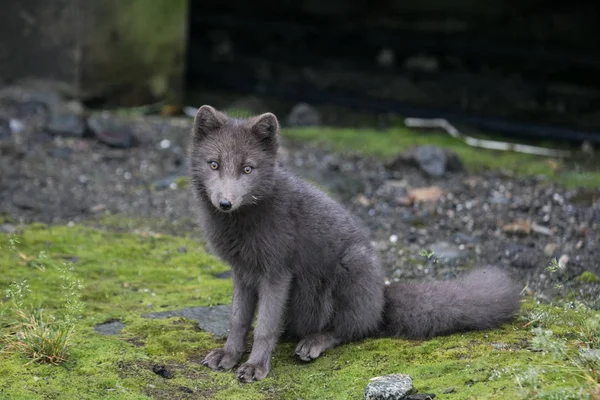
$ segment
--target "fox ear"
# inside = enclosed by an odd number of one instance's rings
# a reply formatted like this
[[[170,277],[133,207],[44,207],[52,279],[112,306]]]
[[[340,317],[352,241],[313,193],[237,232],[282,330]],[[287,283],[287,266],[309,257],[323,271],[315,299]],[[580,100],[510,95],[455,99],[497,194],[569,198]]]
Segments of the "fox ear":
[[[225,115],[208,105],[203,105],[198,111],[195,117],[193,129],[193,134],[195,137],[202,138],[221,128],[225,123],[227,119]]]
[[[259,139],[265,150],[276,152],[278,148],[279,124],[275,115],[271,113],[266,113],[256,117],[251,120],[251,125],[250,129],[253,135]]]

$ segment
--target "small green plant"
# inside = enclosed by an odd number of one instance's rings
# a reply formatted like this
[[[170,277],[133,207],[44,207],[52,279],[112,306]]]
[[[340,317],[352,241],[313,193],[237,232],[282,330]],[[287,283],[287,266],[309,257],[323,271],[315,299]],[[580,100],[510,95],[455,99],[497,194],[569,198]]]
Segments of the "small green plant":
[[[523,317],[526,322],[523,327],[532,326],[533,337],[530,342],[532,350],[546,353],[553,359],[561,364],[560,374],[568,374],[582,379],[584,384],[577,393],[555,392],[544,392],[542,382],[543,369],[539,366],[533,367],[525,373],[516,376],[516,383],[521,388],[524,398],[556,399],[579,398],[600,399],[600,316],[590,305],[580,301],[572,301],[553,304],[548,307],[537,306]],[[545,269],[551,274],[564,273],[565,265],[559,260],[553,259]],[[561,331],[560,335],[547,328],[551,326],[558,327]],[[547,370],[557,369],[557,366],[547,366]]]
[[[539,306],[524,317],[530,319],[524,326],[533,325],[533,337],[530,342],[532,350],[546,353],[559,364],[533,367],[525,373],[517,375],[515,379],[518,387],[522,390],[523,397],[529,399],[600,399],[600,315],[583,302],[566,302],[559,306],[555,304],[544,310],[538,310]],[[582,385],[579,391],[570,393],[553,391],[547,392],[543,390],[543,373],[554,370],[565,375],[576,377],[582,381]],[[546,328],[551,325],[560,330],[560,335]]]
[[[427,249],[424,249],[418,254],[422,257],[429,259],[430,259],[436,254],[432,251]]]
[[[565,267],[565,266],[561,261],[554,258],[546,268],[546,269],[550,274],[554,274],[558,272],[564,273]],[[558,289],[562,288],[563,285],[560,283],[556,283],[554,288]]]
[[[14,235],[10,237],[9,242],[9,249],[14,252],[17,252],[17,245],[20,243],[16,235]]]
[[[560,263],[559,262],[556,258],[555,258],[551,260],[550,264],[546,267],[546,271],[550,272],[551,273],[555,273],[555,272],[564,270],[564,265]]]
[[[57,268],[60,274],[62,292],[64,297],[62,307],[54,315],[47,312],[42,307],[34,307],[27,303],[27,296],[30,291],[28,280],[13,282],[6,291],[6,297],[10,298],[6,306],[0,310],[0,352],[11,354],[17,353],[25,356],[34,362],[58,364],[65,361],[68,357],[71,338],[74,332],[77,316],[82,312],[83,304],[80,300],[82,287],[81,281],[72,276],[70,265],[64,264]],[[44,272],[46,264],[41,262],[47,258],[43,251],[36,257],[29,258],[20,252],[17,247],[19,241],[14,237],[9,240],[9,249],[27,260],[28,266],[32,262],[35,267]]]
[[[67,358],[70,344],[71,330],[59,325],[51,315],[46,315],[42,309],[28,311],[19,309],[14,311],[15,322],[8,330],[9,332],[2,337],[3,346],[3,352],[10,353],[17,353],[22,354],[31,359],[31,362],[35,362],[56,364],[64,362]]]

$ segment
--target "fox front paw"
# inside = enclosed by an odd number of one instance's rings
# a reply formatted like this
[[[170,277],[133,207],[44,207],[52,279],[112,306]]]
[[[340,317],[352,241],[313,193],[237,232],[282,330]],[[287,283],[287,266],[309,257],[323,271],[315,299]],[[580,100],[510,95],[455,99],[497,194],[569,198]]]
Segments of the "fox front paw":
[[[226,351],[222,348],[211,350],[202,362],[202,364],[214,370],[228,370],[233,368],[239,362],[240,356]]]
[[[261,366],[256,364],[244,363],[238,368],[237,373],[237,377],[238,381],[245,383],[249,383],[255,380],[262,380],[268,375],[269,371],[268,367]]]

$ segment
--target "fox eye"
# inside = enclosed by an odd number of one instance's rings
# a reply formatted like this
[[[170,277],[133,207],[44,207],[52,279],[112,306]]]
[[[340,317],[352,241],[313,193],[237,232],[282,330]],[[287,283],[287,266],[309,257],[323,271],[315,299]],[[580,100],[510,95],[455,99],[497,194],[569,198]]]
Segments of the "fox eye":
[[[243,168],[243,172],[246,174],[250,174],[252,171],[252,167],[248,166],[246,166]]]
[[[209,162],[209,164],[211,168],[211,169],[216,170],[219,168],[219,164],[217,162],[213,161]]]

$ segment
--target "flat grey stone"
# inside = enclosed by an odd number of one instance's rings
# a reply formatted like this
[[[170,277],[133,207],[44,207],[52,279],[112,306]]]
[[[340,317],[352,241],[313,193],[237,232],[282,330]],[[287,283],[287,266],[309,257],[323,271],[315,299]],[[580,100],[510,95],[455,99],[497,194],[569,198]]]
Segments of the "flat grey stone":
[[[46,129],[52,134],[61,136],[84,137],[87,129],[85,121],[81,116],[73,113],[63,113],[54,115],[52,115]]]
[[[227,336],[228,332],[228,323],[231,312],[231,305],[216,305],[218,306],[206,307],[194,307],[168,311],[143,314],[142,317],[147,318],[162,319],[176,317],[183,317],[190,320],[198,321],[199,328],[205,331],[210,332],[215,336],[223,338]]]
[[[465,252],[459,249],[459,247],[447,242],[442,241],[434,243],[430,246],[430,250],[433,251],[435,257],[439,260],[445,262],[452,262],[460,259],[465,256]]]
[[[1,118],[0,119],[0,140],[8,138],[12,136],[12,130],[11,130],[9,121],[5,119]]]
[[[94,329],[97,333],[104,335],[116,335],[120,334],[122,330],[126,325],[119,321],[109,321],[111,322],[106,322],[95,326]]]
[[[127,149],[133,146],[135,141],[130,128],[124,125],[116,123],[112,118],[102,117],[90,117],[88,120],[88,125],[98,140],[110,147]]]
[[[0,232],[5,233],[12,233],[16,232],[16,226],[11,224],[7,224],[9,223],[5,224],[0,224]]]
[[[228,279],[232,277],[231,269],[223,272],[215,274],[215,277],[219,279]]]
[[[403,374],[393,374],[372,378],[370,382],[365,389],[364,396],[364,400],[400,400],[404,399],[409,395],[413,393],[414,389],[412,379],[409,375]]]
[[[388,163],[387,168],[396,171],[402,171],[403,167],[407,165],[415,165],[429,176],[438,178],[444,176],[447,171],[451,172],[460,171],[464,169],[461,161],[457,154],[451,151],[434,146],[418,146],[400,154]]]

